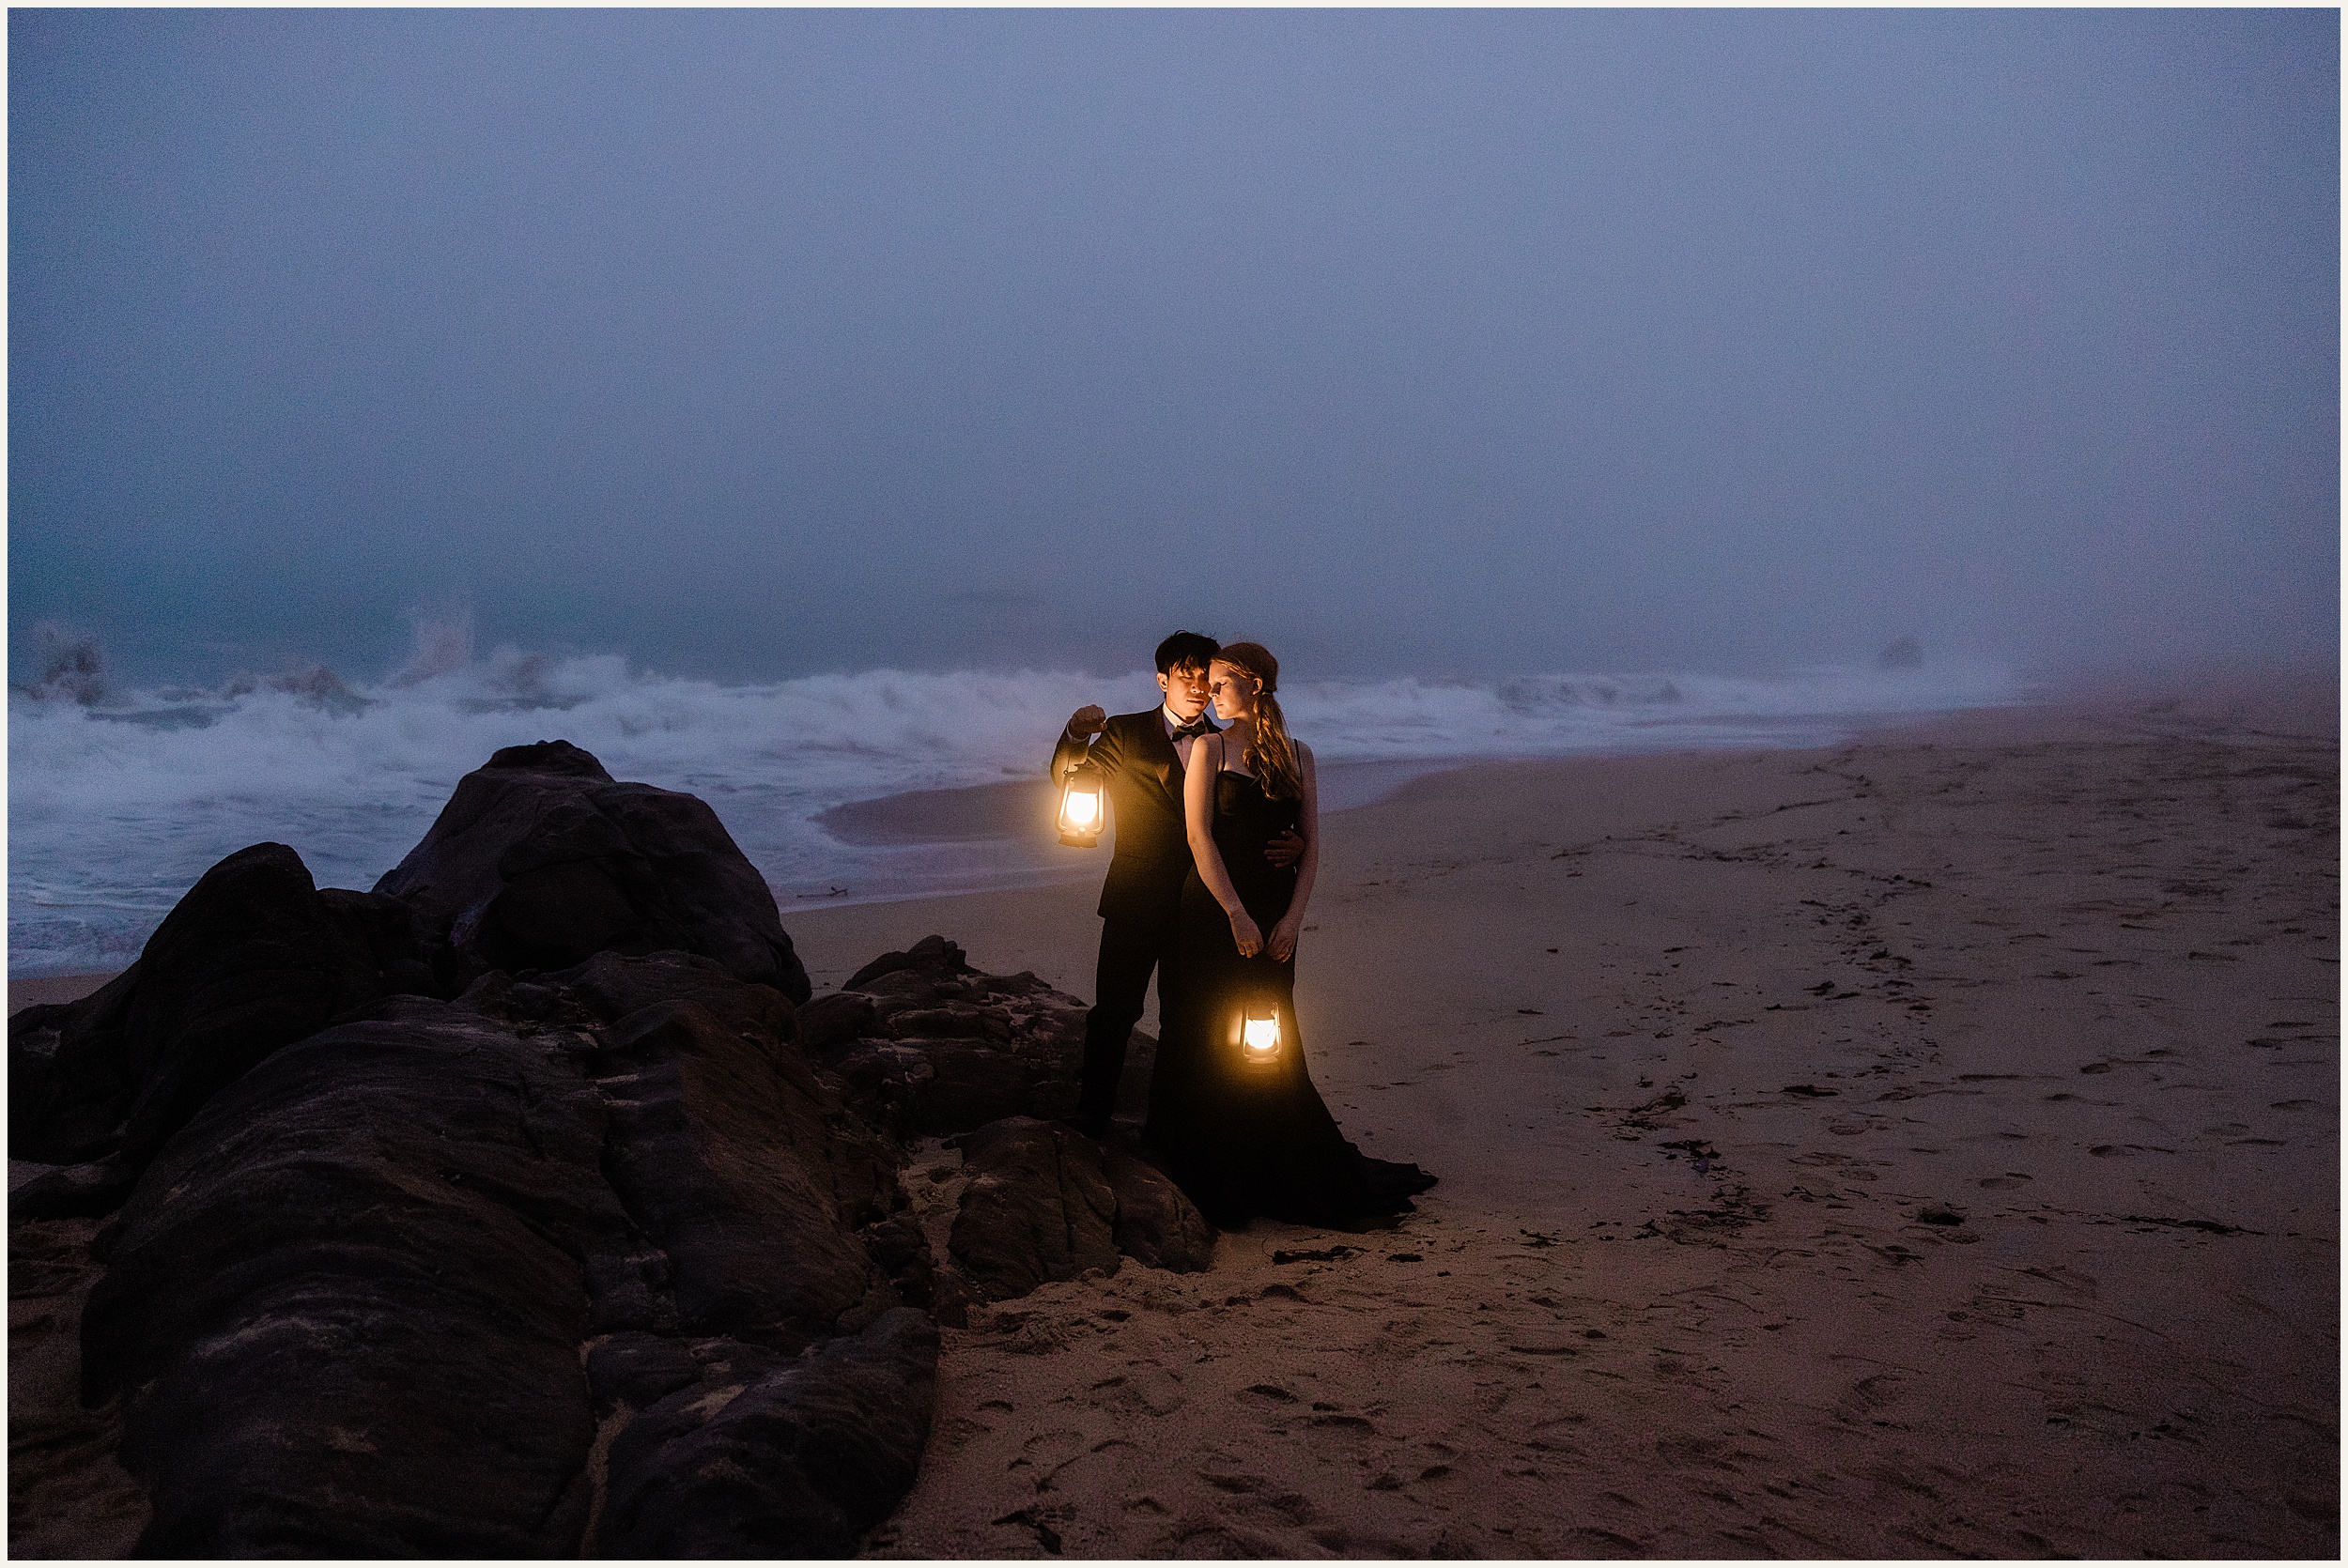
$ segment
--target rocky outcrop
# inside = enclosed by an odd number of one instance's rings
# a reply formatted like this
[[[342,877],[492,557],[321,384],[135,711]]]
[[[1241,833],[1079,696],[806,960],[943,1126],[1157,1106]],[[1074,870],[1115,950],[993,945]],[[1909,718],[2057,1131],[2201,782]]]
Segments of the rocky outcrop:
[[[850,1557],[863,1533],[883,1520],[912,1483],[931,1422],[938,1335],[926,1315],[902,1307],[882,1314],[857,1336],[834,1339],[780,1365],[737,1350],[697,1368],[694,1379],[662,1397],[624,1428],[610,1449],[606,1499],[593,1543],[596,1556],[634,1558]]]
[[[903,1136],[942,1136],[966,1132],[1009,1115],[1073,1116],[1081,1080],[1084,1006],[1029,974],[989,976],[971,969],[961,948],[935,935],[904,951],[887,954],[853,975],[841,990],[811,1001],[803,1018],[810,1053],[841,1075],[852,1099],[877,1123]],[[1146,1059],[1127,1078],[1146,1074]]]
[[[693,796],[638,783],[615,782],[592,755],[561,740],[503,748],[462,780],[426,837],[375,887],[413,906],[430,936],[446,940],[469,973],[560,969],[579,963],[601,950],[630,954],[679,949],[710,957],[737,978],[769,984],[796,1003],[809,998],[809,981],[779,918],[771,892],[707,806]]]
[[[374,1021],[342,1025],[281,1051],[219,1093],[155,1163],[122,1215],[121,1231],[84,1316],[84,1399],[92,1406],[126,1393],[123,1460],[155,1507],[142,1556],[564,1556],[576,1551],[591,1496],[584,1465],[595,1430],[579,1350],[595,1328],[657,1324],[660,1258],[641,1243],[600,1173],[609,1113],[595,1088],[540,1045],[465,1007],[403,998]]]
[[[867,1249],[907,1300],[932,1294],[942,1320],[959,1324],[963,1300],[1012,1299],[1048,1282],[1120,1268],[1126,1259],[1175,1271],[1203,1269],[1211,1259],[1215,1233],[1178,1187],[1134,1151],[1084,1137],[1069,1126],[1081,1078],[1085,1004],[1029,975],[994,976],[973,970],[960,946],[933,935],[906,949],[884,954],[799,1010],[801,1038],[810,1055],[836,1073],[844,1098],[871,1122],[903,1138],[939,1137],[962,1149],[965,1179],[949,1230],[933,1246],[901,1216],[867,1230]],[[1154,1042],[1136,1034],[1121,1086],[1120,1106],[1136,1112],[1144,1102]]]
[[[1019,1115],[991,1124],[959,1140],[970,1174],[951,1230],[950,1247],[955,1262],[976,1294],[996,1301],[1024,1295],[1049,1281],[1074,1279],[1094,1268],[1115,1273],[1125,1257],[1177,1273],[1205,1269],[1212,1258],[1215,1234],[1193,1205],[1166,1176],[1127,1151],[1096,1143],[1063,1126]]]
[[[651,1004],[613,1023],[595,1060],[609,1085],[612,1127],[605,1168],[613,1190],[647,1237],[666,1257],[679,1321],[688,1330],[799,1345],[829,1332],[874,1286],[872,1264],[839,1213],[822,1093],[795,1052],[780,1068],[755,1036],[729,1028],[699,1003],[688,999]]]
[[[160,1556],[845,1556],[911,1485],[931,1420],[938,1333],[974,1294],[998,1299],[1122,1261],[1203,1268],[1213,1237],[1180,1193],[1140,1160],[1047,1120],[1073,1109],[1084,1009],[1031,976],[985,976],[940,936],[885,956],[802,1011],[784,989],[798,972],[765,894],[721,908],[730,842],[697,801],[610,781],[589,757],[559,745],[508,751],[475,776],[383,892],[320,891],[286,846],[255,845],[208,872],[125,976],[84,1003],[22,1014],[11,1035],[13,1153],[44,1164],[11,1198],[19,1226],[80,1226],[98,1276],[79,1314],[81,1395],[151,1512],[137,1551]],[[959,1206],[932,1147],[919,1207],[899,1181],[913,1139],[952,1135],[965,1146]],[[589,915],[545,915],[582,888]]]
[[[301,858],[286,845],[263,842],[234,853],[209,870],[160,926],[134,966],[92,997],[70,1006],[29,1008],[10,1021],[10,1144],[14,1158],[91,1168],[34,1196],[32,1203],[87,1203],[91,1192],[115,1191],[216,1092],[277,1050],[317,1032],[335,1015],[392,992],[435,990],[431,950],[421,942],[404,905],[369,895],[317,888]]]
[[[167,1555],[577,1555],[599,1479],[590,1456],[598,1415],[618,1416],[601,1549],[630,1555],[803,1555],[847,1550],[909,1484],[927,1428],[936,1337],[927,1319],[907,1309],[857,1233],[902,1205],[888,1151],[796,1049],[787,1002],[690,954],[600,958],[576,974],[527,984],[490,975],[456,1003],[400,997],[276,1053],[220,1092],[158,1158],[128,1207],[83,1327],[85,1400],[123,1399],[124,1461],[155,1507],[141,1550]],[[741,1498],[711,1479],[731,1465],[760,1478]]]
[[[903,1206],[896,1175],[903,1152],[843,1096],[839,1079],[818,1071],[799,1044],[796,1010],[771,987],[734,980],[712,959],[672,951],[638,958],[606,953],[534,985],[489,976],[473,999],[522,1018],[558,1016],[599,1029],[615,1068],[634,1072],[626,1115],[648,1137],[681,1125],[672,1112],[690,1103],[714,1145],[711,1159],[747,1191],[757,1191],[769,1176],[803,1193],[826,1192],[842,1226],[869,1227]],[[648,1059],[641,1048],[664,1029],[674,1052],[675,1068],[629,1068]],[[641,1167],[652,1186],[664,1185],[670,1174],[696,1167],[674,1159],[648,1159]],[[687,1224],[718,1223],[721,1208],[695,1206]],[[753,1112],[760,1127],[743,1128],[740,1117]],[[774,1161],[786,1163],[768,1172],[756,1167]],[[760,1128],[780,1130],[781,1143]],[[674,1199],[646,1200],[651,1209]]]

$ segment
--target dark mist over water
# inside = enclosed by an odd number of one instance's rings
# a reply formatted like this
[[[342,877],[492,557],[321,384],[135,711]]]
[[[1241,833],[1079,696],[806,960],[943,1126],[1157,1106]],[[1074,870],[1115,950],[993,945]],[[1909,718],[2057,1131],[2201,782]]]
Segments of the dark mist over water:
[[[122,678],[152,682],[325,664],[354,682],[382,679],[408,658],[410,611],[471,613],[480,639],[730,680],[877,669],[1130,669],[1175,624],[1260,638],[1322,678],[1865,663],[1892,639],[2046,670],[2156,659],[2333,658],[2338,639],[2338,16],[2319,11],[1959,13],[16,11],[9,14],[11,676],[23,680],[32,624],[55,618],[98,638]]]

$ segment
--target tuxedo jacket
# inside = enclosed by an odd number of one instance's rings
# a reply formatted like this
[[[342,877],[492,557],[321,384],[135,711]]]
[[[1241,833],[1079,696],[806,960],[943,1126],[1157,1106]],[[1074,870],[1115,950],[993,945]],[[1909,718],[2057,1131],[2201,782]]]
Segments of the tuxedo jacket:
[[[1182,885],[1192,862],[1183,810],[1184,770],[1157,707],[1144,712],[1110,716],[1103,732],[1089,744],[1063,736],[1053,755],[1052,775],[1056,787],[1072,761],[1087,757],[1104,773],[1115,830],[1114,850],[1097,911],[1104,918],[1170,925],[1178,912]]]

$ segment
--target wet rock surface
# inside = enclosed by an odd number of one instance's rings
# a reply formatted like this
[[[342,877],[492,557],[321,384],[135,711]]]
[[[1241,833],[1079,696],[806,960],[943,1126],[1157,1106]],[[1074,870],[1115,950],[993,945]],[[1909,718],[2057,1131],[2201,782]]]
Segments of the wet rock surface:
[[[850,1553],[910,1485],[929,1430],[939,1321],[960,1323],[965,1302],[1134,1259],[1172,1269],[1203,1267],[1213,1235],[1154,1170],[1047,1119],[1073,1108],[1083,1007],[1029,976],[984,976],[940,936],[882,957],[845,989],[800,1009],[784,989],[796,969],[703,947],[640,950],[645,928],[558,967],[482,965],[527,899],[498,904],[551,841],[533,824],[566,798],[544,777],[615,789],[583,753],[537,747],[445,812],[395,894],[317,890],[293,851],[259,844],[208,872],[127,975],[83,1003],[20,1014],[10,1035],[21,1116],[10,1237],[35,1253],[68,1235],[77,1275],[22,1279],[45,1302],[41,1343],[82,1413],[24,1429],[71,1435],[23,1452],[27,1496],[59,1497],[45,1466],[94,1499],[120,1493],[107,1526],[147,1556],[809,1556]],[[959,1207],[927,1222],[904,1190],[909,1143],[943,1133],[969,1145]],[[529,845],[448,921],[446,867],[479,869],[487,842]],[[755,932],[773,920],[768,897],[700,929]],[[602,831],[572,816],[563,842],[587,843]]]

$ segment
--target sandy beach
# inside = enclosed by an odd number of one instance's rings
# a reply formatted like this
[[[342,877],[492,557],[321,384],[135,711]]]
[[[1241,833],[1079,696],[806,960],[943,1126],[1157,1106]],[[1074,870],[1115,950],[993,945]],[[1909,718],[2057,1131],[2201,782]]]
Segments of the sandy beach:
[[[888,1556],[2336,1556],[2338,1550],[2338,699],[2321,687],[1963,715],[1832,750],[1496,765],[1419,779],[1383,803],[1333,816],[1298,999],[1318,1081],[1367,1151],[1423,1161],[1444,1179],[1394,1231],[1353,1236],[1263,1222],[1226,1237],[1205,1275],[1143,1270],[1046,1287],[948,1334],[937,1425],[918,1487],[870,1549]],[[820,990],[880,949],[942,930],[988,970],[1027,969],[1089,996],[1092,886],[800,913],[793,927]]]
[[[1370,1153],[1422,1161],[1443,1179],[1395,1228],[1354,1235],[1263,1222],[1224,1237],[1207,1273],[1142,1268],[1048,1286],[947,1331],[935,1426],[917,1487],[867,1549],[891,1557],[1429,1556],[2337,1556],[2339,1185],[2337,691],[2320,685],[1963,715],[1830,749],[1489,765],[1416,778],[1382,802],[1330,815],[1298,1003],[1316,1077],[1343,1126]],[[784,912],[820,994],[880,951],[939,931],[987,971],[1027,970],[1088,999],[1097,927],[1092,880],[1006,893]],[[950,1199],[955,1152],[935,1147],[933,1198]],[[21,1405],[12,1380],[12,1432],[37,1437],[41,1413]]]

